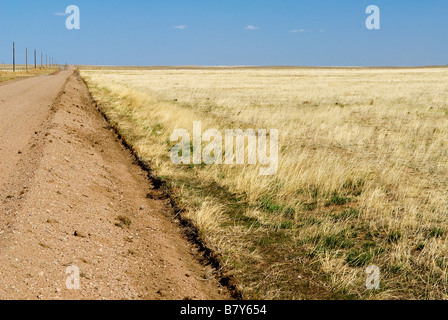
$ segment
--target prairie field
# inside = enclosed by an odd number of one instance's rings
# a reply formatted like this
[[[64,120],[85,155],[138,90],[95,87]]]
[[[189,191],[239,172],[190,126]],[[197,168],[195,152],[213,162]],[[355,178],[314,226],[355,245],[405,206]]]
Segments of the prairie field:
[[[28,73],[25,65],[16,65],[16,72],[13,72],[13,65],[0,64],[0,82],[10,80],[17,78],[22,78],[39,75],[49,74],[58,70],[57,68],[51,69],[52,68],[44,69],[46,68],[41,69],[41,68],[34,69],[34,66],[28,66]]]
[[[142,160],[147,161],[156,175],[167,181],[178,202],[185,210],[184,216],[195,224],[207,245],[220,255],[224,273],[235,278],[244,299],[448,299],[448,68],[383,69],[337,68],[215,68],[91,69],[84,67],[80,72],[101,109]],[[202,131],[213,128],[223,132],[227,129],[279,129],[279,164],[277,174],[270,176],[259,176],[260,165],[174,165],[170,159],[170,151],[175,143],[169,139],[173,131],[180,128],[192,131],[194,121],[202,121]],[[366,268],[372,264],[380,269],[380,289],[366,290]]]

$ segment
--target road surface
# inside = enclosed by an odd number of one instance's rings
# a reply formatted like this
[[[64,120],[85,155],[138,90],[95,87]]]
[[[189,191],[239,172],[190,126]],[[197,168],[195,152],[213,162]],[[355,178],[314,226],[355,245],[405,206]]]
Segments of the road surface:
[[[37,77],[0,84],[0,299],[226,299],[230,297],[226,289],[221,287],[215,278],[212,269],[200,263],[197,249],[187,241],[180,227],[175,223],[168,200],[151,200],[159,198],[147,178],[147,174],[136,165],[128,152],[124,149],[90,100],[86,86],[71,69],[54,75]]]

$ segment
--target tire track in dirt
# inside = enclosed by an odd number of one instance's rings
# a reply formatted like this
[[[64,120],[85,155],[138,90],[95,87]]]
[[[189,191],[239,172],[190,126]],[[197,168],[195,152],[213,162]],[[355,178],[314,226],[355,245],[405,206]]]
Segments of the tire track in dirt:
[[[28,79],[0,86],[0,220],[0,299],[227,299],[231,296],[216,280],[213,268],[201,264],[199,251],[187,241],[179,225],[172,221],[170,199],[159,200],[159,192],[151,186],[146,174],[133,160],[130,154],[119,142],[91,101],[85,84],[70,70],[51,76]],[[67,278],[66,267],[75,265],[80,269],[80,290],[68,290],[65,283]]]

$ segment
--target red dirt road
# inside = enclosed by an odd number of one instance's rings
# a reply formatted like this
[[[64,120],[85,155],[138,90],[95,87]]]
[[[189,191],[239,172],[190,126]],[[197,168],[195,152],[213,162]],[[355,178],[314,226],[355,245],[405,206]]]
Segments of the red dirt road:
[[[0,299],[227,299],[231,296],[216,280],[212,269],[201,264],[197,249],[187,241],[181,229],[174,220],[168,200],[151,200],[159,198],[147,178],[147,174],[136,165],[130,155],[121,145],[91,101],[86,86],[73,71],[64,71],[55,75],[32,78],[0,84]],[[80,276],[80,289],[67,289],[67,267],[78,267]]]

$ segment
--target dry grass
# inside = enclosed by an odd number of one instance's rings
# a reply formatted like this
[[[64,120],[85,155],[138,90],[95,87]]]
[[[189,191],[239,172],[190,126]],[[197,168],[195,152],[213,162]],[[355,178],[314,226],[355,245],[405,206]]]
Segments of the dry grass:
[[[43,75],[52,73],[58,70],[59,69],[39,69],[41,68],[34,69],[33,67],[29,66],[28,72],[26,72],[26,67],[23,65],[17,65],[16,68],[16,72],[12,72],[12,65],[0,65],[0,82],[10,80],[17,78],[24,78],[39,75]]]
[[[157,174],[169,181],[209,245],[221,253],[225,265],[239,282],[245,298],[283,299],[332,298],[389,299],[397,298],[447,299],[448,271],[448,148],[448,68],[408,69],[240,69],[210,69],[122,70],[83,70],[82,74],[105,112],[142,158],[150,162]],[[170,135],[175,128],[192,129],[192,122],[202,120],[202,129],[280,129],[280,160],[278,173],[271,177],[258,176],[258,166],[217,165],[211,166],[175,166],[169,161]],[[373,263],[381,268],[381,291],[367,291],[365,268]]]

